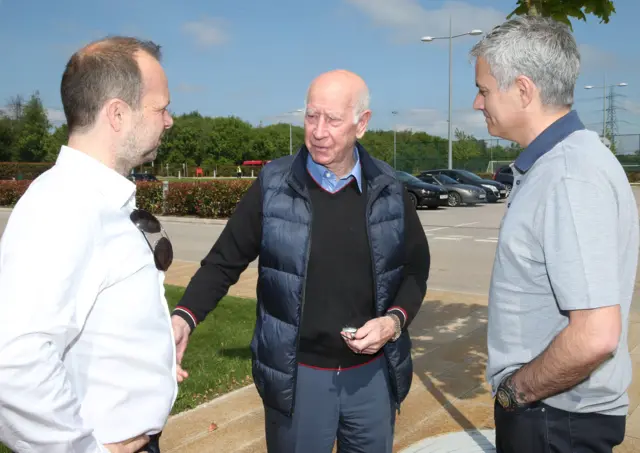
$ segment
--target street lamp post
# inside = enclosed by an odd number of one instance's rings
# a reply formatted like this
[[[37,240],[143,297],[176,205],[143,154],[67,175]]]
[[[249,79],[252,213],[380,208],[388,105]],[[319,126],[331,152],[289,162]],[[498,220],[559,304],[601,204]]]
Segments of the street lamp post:
[[[292,155],[292,121],[289,121],[289,141],[290,155]],[[297,110],[290,111],[285,113],[284,115],[296,115],[296,114],[304,112],[304,110],[302,109],[295,109]]]
[[[396,140],[397,126],[394,120],[394,139],[393,158],[393,165],[394,169],[397,169],[396,162]],[[395,116],[398,114],[398,111],[393,110],[395,111],[390,112]]]
[[[602,138],[604,139],[606,136],[606,102],[607,96],[606,89],[612,87],[624,87],[629,85],[624,82],[619,83],[611,85],[607,85],[606,80],[606,74],[603,78],[603,86],[599,86],[587,85],[583,88],[588,90],[590,89],[603,88],[603,121]]]
[[[482,34],[482,30],[475,29],[468,32],[456,35],[452,35],[452,20],[450,15],[449,28],[449,36],[443,37],[439,37],[425,36],[421,38],[421,42],[431,42],[435,40],[445,39],[449,39],[449,84],[448,117],[448,168],[452,170],[452,47],[452,43],[454,38],[470,35],[473,36]]]

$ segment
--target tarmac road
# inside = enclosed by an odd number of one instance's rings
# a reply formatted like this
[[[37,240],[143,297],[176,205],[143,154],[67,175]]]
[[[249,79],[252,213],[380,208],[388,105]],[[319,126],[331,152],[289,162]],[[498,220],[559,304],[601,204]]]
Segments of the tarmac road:
[[[431,252],[431,271],[428,288],[484,295],[488,293],[493,261],[495,253],[500,223],[506,208],[506,201],[490,204],[480,204],[472,207],[440,208],[436,210],[419,209],[419,216],[428,238]],[[224,228],[224,221],[216,220],[169,218],[160,218],[174,246],[175,259],[198,262],[203,258],[217,239]],[[0,208],[0,234],[3,232],[10,210]],[[634,185],[635,198],[640,201],[640,187]],[[256,268],[257,260],[250,265]],[[638,284],[636,291],[640,291]]]
[[[428,238],[431,252],[431,274],[429,280],[429,288],[483,294],[487,294],[500,221],[506,204],[501,202],[496,204],[478,205],[474,207],[440,208],[436,210],[419,210],[419,216]],[[198,262],[206,255],[224,228],[224,221],[171,218],[161,218],[164,227],[173,244],[175,259]],[[0,212],[0,234],[2,234],[11,211],[3,208]],[[257,260],[251,264],[252,268],[257,266]]]

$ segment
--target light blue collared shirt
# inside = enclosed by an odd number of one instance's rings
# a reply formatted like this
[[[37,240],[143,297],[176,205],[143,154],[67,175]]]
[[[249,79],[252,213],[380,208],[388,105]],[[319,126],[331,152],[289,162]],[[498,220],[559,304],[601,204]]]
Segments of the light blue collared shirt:
[[[356,181],[360,192],[362,192],[361,166],[359,158],[359,154],[356,147],[354,151],[355,164],[350,173],[340,179],[331,171],[325,167],[313,161],[310,152],[307,157],[307,169],[314,180],[325,190],[331,193],[334,193],[340,190],[348,184],[353,177]]]

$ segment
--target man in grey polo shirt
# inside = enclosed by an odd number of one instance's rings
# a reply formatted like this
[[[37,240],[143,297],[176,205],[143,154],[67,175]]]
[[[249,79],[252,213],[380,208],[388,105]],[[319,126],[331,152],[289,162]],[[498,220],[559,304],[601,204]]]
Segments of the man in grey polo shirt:
[[[514,183],[500,231],[489,296],[488,357],[487,375],[496,397],[495,412],[497,452],[609,452],[623,440],[629,399],[626,392],[631,380],[632,371],[627,341],[628,318],[636,272],[638,252],[638,214],[635,200],[623,168],[594,132],[586,130],[571,105],[581,59],[574,39],[565,24],[538,17],[520,17],[498,26],[471,50],[476,60],[476,82],[479,91],[473,106],[484,113],[490,134],[519,143],[524,149],[513,165]]]

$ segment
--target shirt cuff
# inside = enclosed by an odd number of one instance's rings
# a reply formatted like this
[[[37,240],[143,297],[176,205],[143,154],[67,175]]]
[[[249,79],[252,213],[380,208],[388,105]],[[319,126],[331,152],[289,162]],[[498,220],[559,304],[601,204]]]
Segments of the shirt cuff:
[[[194,314],[190,310],[182,306],[178,306],[173,310],[172,314],[180,317],[186,321],[192,332],[196,328],[197,324],[197,320]]]
[[[398,316],[400,320],[401,328],[405,328],[404,327],[406,323],[407,316],[406,312],[403,308],[395,306],[393,307],[392,307],[387,310],[387,314],[391,314],[392,313]]]

